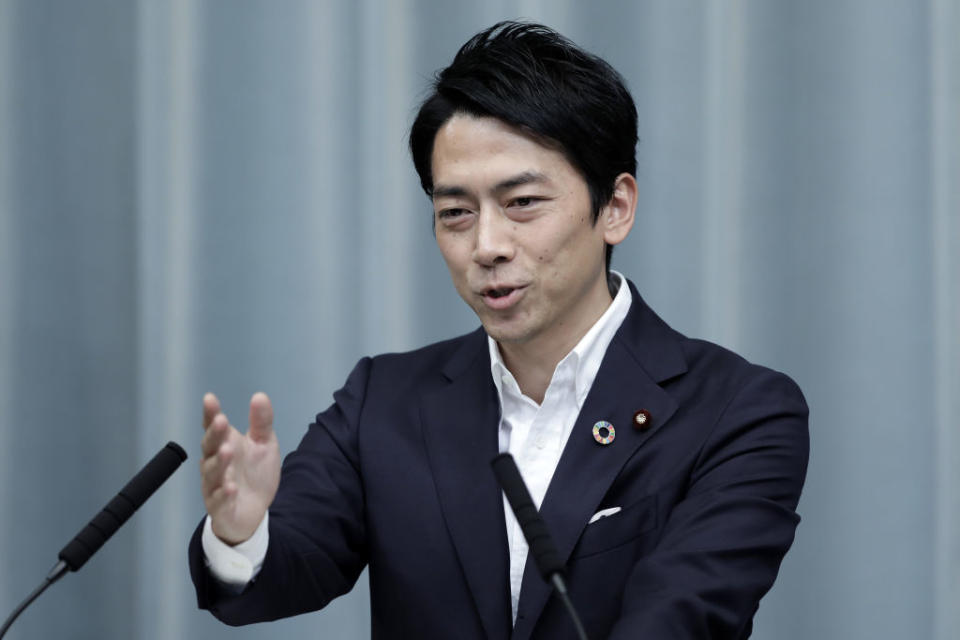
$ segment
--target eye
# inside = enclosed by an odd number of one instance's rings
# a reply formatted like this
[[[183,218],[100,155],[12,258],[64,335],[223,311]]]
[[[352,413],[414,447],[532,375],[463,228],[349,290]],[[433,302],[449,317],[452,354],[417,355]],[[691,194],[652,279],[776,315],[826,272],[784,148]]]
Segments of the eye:
[[[436,215],[437,224],[452,230],[457,230],[466,229],[474,218],[473,212],[470,208],[460,207],[448,207],[437,210]]]
[[[538,198],[530,196],[525,197],[520,197],[514,198],[511,202],[511,206],[523,207],[527,207],[540,200]]]

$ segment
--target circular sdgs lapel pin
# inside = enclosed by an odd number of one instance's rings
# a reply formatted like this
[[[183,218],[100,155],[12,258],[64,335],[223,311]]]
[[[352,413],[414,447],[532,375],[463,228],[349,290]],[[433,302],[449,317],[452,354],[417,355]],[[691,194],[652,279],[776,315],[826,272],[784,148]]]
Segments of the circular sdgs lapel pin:
[[[615,429],[611,423],[602,420],[594,423],[592,430],[593,437],[598,444],[605,445],[609,445],[614,441],[616,433]]]

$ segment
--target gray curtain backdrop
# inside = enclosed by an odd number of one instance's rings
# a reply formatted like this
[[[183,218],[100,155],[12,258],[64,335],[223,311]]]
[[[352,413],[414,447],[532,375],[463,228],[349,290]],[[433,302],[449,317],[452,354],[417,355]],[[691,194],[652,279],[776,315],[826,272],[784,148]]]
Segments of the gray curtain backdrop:
[[[634,280],[653,307],[679,330],[719,342],[795,377],[811,404],[812,457],[796,543],[757,616],[756,639],[956,639],[960,625],[960,113],[960,3],[955,0],[668,0],[636,2],[428,1],[0,0],[0,615],[5,616],[46,574],[61,547],[167,439],[181,441],[192,458],[80,573],[68,575],[28,610],[8,638],[368,638],[367,581],[320,613],[235,631],[196,609],[186,563],[186,541],[203,512],[199,486],[200,398],[214,389],[236,422],[245,425],[246,403],[256,389],[272,394],[281,448],[289,452],[360,356],[407,349],[472,329],[477,321],[456,294],[432,240],[429,203],[420,191],[405,148],[407,127],[434,70],[448,63],[463,40],[498,19],[526,16],[554,26],[622,71],[636,99],[640,117],[638,224],[613,264]]]

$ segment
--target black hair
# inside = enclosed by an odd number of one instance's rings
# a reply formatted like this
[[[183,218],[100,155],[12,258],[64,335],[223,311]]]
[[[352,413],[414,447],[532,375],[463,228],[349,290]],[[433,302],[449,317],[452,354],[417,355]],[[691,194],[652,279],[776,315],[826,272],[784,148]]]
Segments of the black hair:
[[[588,186],[595,224],[602,207],[612,198],[616,175],[623,173],[636,174],[637,112],[621,75],[605,61],[585,51],[557,32],[540,24],[504,20],[475,35],[461,47],[451,64],[436,74],[432,92],[422,104],[410,132],[410,151],[424,191],[432,197],[433,183],[431,161],[434,139],[440,128],[456,113],[495,118],[525,131],[562,151],[572,165],[580,172]],[[606,262],[608,270],[612,248],[608,245]]]

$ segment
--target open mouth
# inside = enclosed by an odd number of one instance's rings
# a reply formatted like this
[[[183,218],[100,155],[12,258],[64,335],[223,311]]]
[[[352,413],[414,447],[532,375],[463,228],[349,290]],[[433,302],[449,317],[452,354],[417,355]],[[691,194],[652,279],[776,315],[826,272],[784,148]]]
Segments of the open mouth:
[[[496,310],[506,310],[513,307],[522,298],[525,286],[501,286],[488,288],[483,291],[483,298],[486,305],[490,308]]]
[[[484,295],[494,298],[501,298],[506,296],[516,289],[512,287],[501,287],[503,288],[491,289],[487,290]]]

